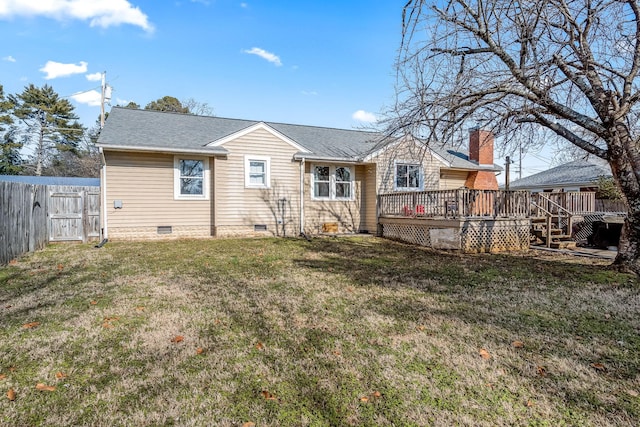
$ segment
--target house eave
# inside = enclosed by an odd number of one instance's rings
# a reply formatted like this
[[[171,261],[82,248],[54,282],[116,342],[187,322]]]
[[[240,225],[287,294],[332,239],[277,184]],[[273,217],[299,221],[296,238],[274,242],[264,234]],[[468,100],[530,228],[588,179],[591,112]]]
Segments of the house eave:
[[[166,154],[196,154],[210,156],[225,156],[229,153],[227,150],[217,147],[214,149],[209,148],[209,149],[196,148],[192,149],[188,148],[160,147],[136,146],[113,145],[109,144],[102,144],[98,143],[96,145],[104,150],[126,152],[150,152]]]
[[[298,153],[293,156],[294,160],[303,161],[301,160],[310,161],[319,161],[341,163],[348,163],[352,164],[363,163],[361,159],[345,157],[324,156],[318,155]]]

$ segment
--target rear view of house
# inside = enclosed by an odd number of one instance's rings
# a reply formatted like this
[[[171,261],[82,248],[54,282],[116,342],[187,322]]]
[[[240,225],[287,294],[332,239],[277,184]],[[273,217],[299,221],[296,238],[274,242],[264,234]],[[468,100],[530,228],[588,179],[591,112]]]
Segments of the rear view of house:
[[[418,141],[406,138],[383,142],[379,133],[288,124],[200,116],[120,108],[112,109],[98,142],[103,158],[101,178],[103,203],[102,226],[104,235],[112,239],[270,235],[295,236],[301,233],[352,233],[375,232],[377,225],[377,196],[381,193],[467,187],[496,189],[495,172],[501,169],[493,163],[493,141],[490,135],[476,129],[471,132],[471,157],[452,147],[426,147]]]

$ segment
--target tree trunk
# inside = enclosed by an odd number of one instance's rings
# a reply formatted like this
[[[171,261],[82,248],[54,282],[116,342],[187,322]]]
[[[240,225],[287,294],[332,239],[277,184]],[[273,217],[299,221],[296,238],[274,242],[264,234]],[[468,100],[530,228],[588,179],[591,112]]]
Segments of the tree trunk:
[[[628,211],[621,234],[618,249],[618,254],[613,264],[617,266],[622,270],[640,275],[640,152],[635,142],[629,136],[627,132],[616,132],[617,140],[609,144],[609,152],[611,153],[610,164],[613,176],[619,187],[627,205]]]
[[[36,149],[36,161],[35,176],[41,176],[42,174],[43,164],[43,160],[45,148],[44,146],[45,142],[44,137],[44,126],[45,125],[41,124],[38,143]]]

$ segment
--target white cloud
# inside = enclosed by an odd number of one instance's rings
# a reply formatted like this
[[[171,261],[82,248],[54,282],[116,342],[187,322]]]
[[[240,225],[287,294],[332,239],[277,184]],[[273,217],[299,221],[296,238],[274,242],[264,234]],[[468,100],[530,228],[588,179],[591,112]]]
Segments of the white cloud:
[[[66,77],[70,76],[74,74],[81,74],[87,72],[87,67],[88,63],[83,61],[78,64],[68,64],[60,63],[52,61],[48,61],[43,68],[39,69],[39,71],[46,73],[45,79],[48,80],[57,78],[62,77]]]
[[[242,52],[249,54],[256,55],[278,66],[283,65],[280,59],[277,55],[260,48],[254,47],[249,50],[245,50]]]
[[[353,119],[358,121],[372,123],[377,121],[376,117],[373,113],[364,111],[365,110],[359,110],[355,112],[354,112],[352,116]]]
[[[12,56],[11,55],[1,58],[5,61],[15,63],[16,61],[16,59]]]
[[[315,91],[304,91],[304,89],[301,93],[306,96],[316,96],[319,94]]]
[[[206,0],[191,0],[192,3],[200,3],[206,6],[210,5],[210,1]]]
[[[241,4],[240,2],[240,7],[245,9],[249,7],[247,3],[243,2]]]
[[[85,75],[86,79],[89,81],[101,81],[102,77],[102,73],[98,72],[96,73],[94,73]]]
[[[141,11],[139,7],[132,6],[128,0],[52,0],[46,1],[0,0],[0,18],[12,18],[18,16],[32,17],[37,16],[42,16],[61,21],[71,19],[86,21],[88,20],[91,27],[99,26],[104,28],[124,24],[128,24],[140,27],[148,32],[153,32],[153,27],[148,20],[148,16]]]
[[[95,90],[78,93],[70,96],[70,98],[77,102],[81,104],[85,104],[89,106],[100,106],[101,100],[101,93]]]

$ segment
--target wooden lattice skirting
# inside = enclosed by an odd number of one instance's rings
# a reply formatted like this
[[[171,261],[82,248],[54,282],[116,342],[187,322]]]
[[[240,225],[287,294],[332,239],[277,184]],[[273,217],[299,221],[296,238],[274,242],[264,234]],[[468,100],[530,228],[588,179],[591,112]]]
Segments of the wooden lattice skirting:
[[[454,249],[469,253],[480,252],[495,252],[521,250],[525,250],[529,247],[530,229],[530,219],[524,219],[436,219],[406,218],[398,217],[384,217],[379,220],[382,231],[382,236],[388,238],[437,249]]]

